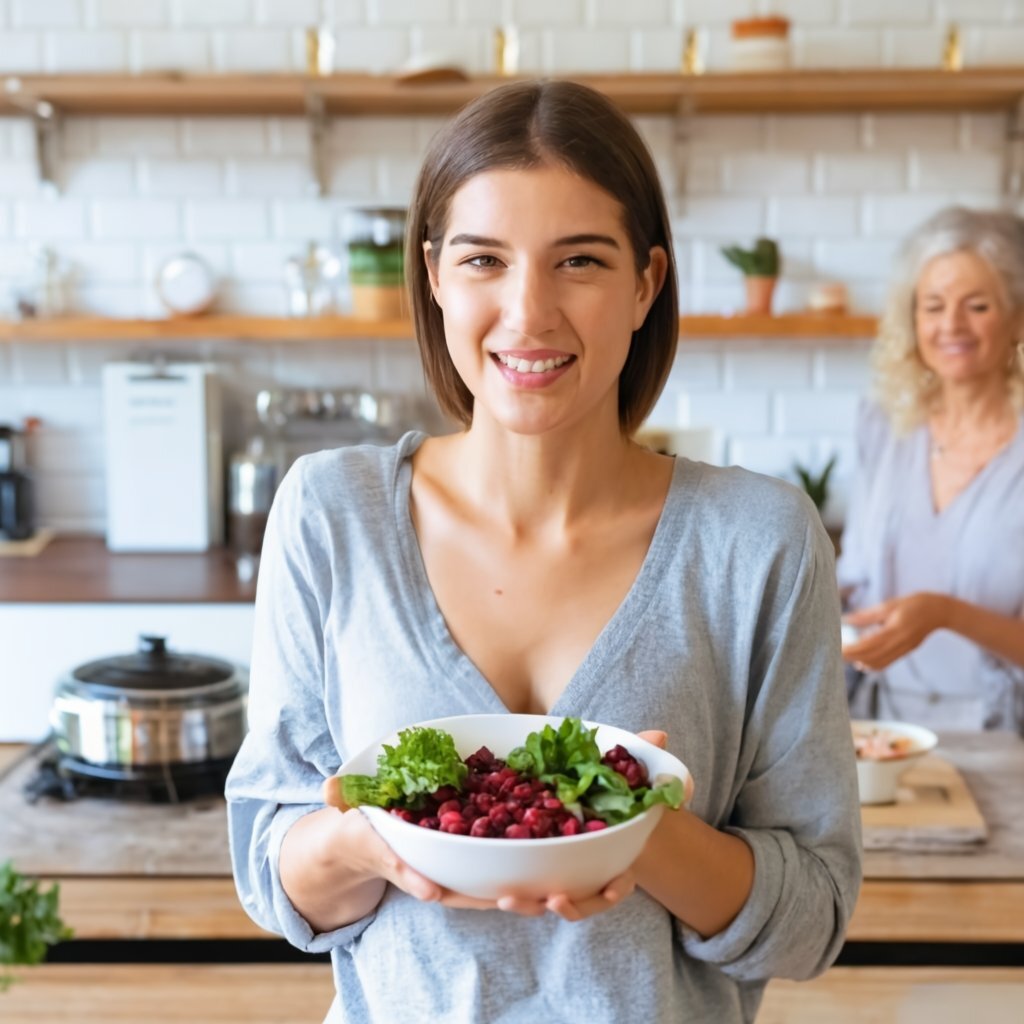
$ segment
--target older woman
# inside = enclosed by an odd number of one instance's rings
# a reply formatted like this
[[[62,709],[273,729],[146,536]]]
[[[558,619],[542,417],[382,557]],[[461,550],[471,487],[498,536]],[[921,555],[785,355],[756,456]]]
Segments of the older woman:
[[[941,728],[1003,728],[1024,731],[1024,432],[1021,428],[1024,382],[1024,222],[1009,214],[953,208],[937,213],[905,242],[874,356],[877,402],[863,406],[859,425],[857,477],[839,565],[839,580],[857,637],[842,648],[846,659],[863,671],[852,699],[857,713],[904,718]]]

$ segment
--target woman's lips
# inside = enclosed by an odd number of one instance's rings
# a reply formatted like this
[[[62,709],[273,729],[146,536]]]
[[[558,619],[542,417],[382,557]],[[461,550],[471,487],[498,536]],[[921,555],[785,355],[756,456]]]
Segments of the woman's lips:
[[[517,387],[535,389],[547,386],[563,375],[575,360],[575,356],[552,351],[511,351],[492,354],[492,361],[505,380]]]

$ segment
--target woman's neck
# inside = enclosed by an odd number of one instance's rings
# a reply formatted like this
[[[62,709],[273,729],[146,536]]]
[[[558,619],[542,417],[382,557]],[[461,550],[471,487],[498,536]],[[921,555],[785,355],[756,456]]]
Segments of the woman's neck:
[[[947,432],[972,432],[981,433],[1005,427],[1008,420],[1016,418],[1005,379],[949,384],[944,386],[933,408],[931,416],[932,422],[940,422]]]
[[[647,475],[644,470],[647,460],[660,458],[625,438],[616,423],[609,429],[595,430],[593,425],[535,436],[515,434],[488,421],[476,421],[468,431],[451,439],[450,455],[466,499],[482,508],[487,508],[496,523],[513,535],[522,536],[550,531],[570,532],[603,513],[613,512],[634,500]]]

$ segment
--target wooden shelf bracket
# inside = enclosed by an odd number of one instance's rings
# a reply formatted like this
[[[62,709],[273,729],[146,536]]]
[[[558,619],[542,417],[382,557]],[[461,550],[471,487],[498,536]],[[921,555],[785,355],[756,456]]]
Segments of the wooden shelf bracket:
[[[57,155],[60,150],[62,119],[56,107],[48,100],[35,96],[23,89],[23,83],[16,75],[5,79],[4,90],[10,103],[32,117],[35,156],[38,179],[52,194],[59,191],[57,176]]]
[[[1014,210],[1024,194],[1024,96],[1020,96],[1007,115],[1006,140],[1004,163],[1003,190],[1004,205]]]
[[[305,91],[305,106],[311,146],[310,152],[311,178],[317,197],[324,197],[329,192],[329,173],[327,155],[327,140],[330,121],[324,96],[310,84]]]
[[[682,215],[685,211],[689,177],[693,124],[696,111],[696,105],[693,95],[684,94],[679,98],[673,121],[673,150],[675,178],[673,192],[676,215]]]

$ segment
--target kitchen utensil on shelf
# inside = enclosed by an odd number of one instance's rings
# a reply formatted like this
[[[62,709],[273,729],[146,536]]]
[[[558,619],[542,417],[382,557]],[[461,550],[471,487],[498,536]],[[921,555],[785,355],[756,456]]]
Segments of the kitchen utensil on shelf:
[[[377,320],[399,319],[407,314],[404,279],[403,252],[406,212],[403,208],[375,207],[346,209],[341,218],[341,235],[343,240],[350,291],[352,316],[360,319]]]
[[[304,388],[260,390],[256,398],[257,417],[265,433],[274,438],[278,448],[275,452],[282,475],[299,455],[323,449],[362,443],[391,444],[409,429],[426,429],[426,416],[422,399],[412,394],[356,388],[318,389]]]
[[[199,315],[208,311],[216,299],[217,289],[216,275],[206,261],[195,253],[185,252],[172,257],[162,264],[157,273],[156,286],[158,297],[172,316],[188,316]]]
[[[25,433],[9,425],[0,425],[0,539],[16,541],[29,539],[34,533],[33,489],[31,481],[26,472]]]
[[[341,270],[341,263],[336,254],[327,247],[310,241],[303,254],[290,257],[286,260],[285,275],[288,288],[288,308],[290,316],[319,316],[337,312],[337,291]]]
[[[202,551],[223,542],[223,464],[219,378],[215,366],[203,363],[169,363],[158,361],[106,364],[102,374],[105,423],[107,517],[107,546],[114,551]]]
[[[175,771],[185,776],[194,771],[221,768],[225,773],[240,746],[246,730],[247,671],[226,661],[198,654],[172,652],[164,636],[142,635],[136,652],[97,659],[70,670],[57,684],[49,721],[65,765],[80,773],[110,779],[129,779],[146,775],[173,780]]]
[[[47,246],[31,248],[28,270],[23,279],[15,282],[12,288],[14,311],[18,317],[26,319],[60,316],[66,310],[65,282],[67,269],[55,250]]]
[[[258,558],[261,552],[264,533],[274,494],[281,476],[280,459],[274,452],[273,447],[263,435],[255,435],[248,440],[243,450],[234,453],[230,459],[228,479],[228,542],[237,558]]]

